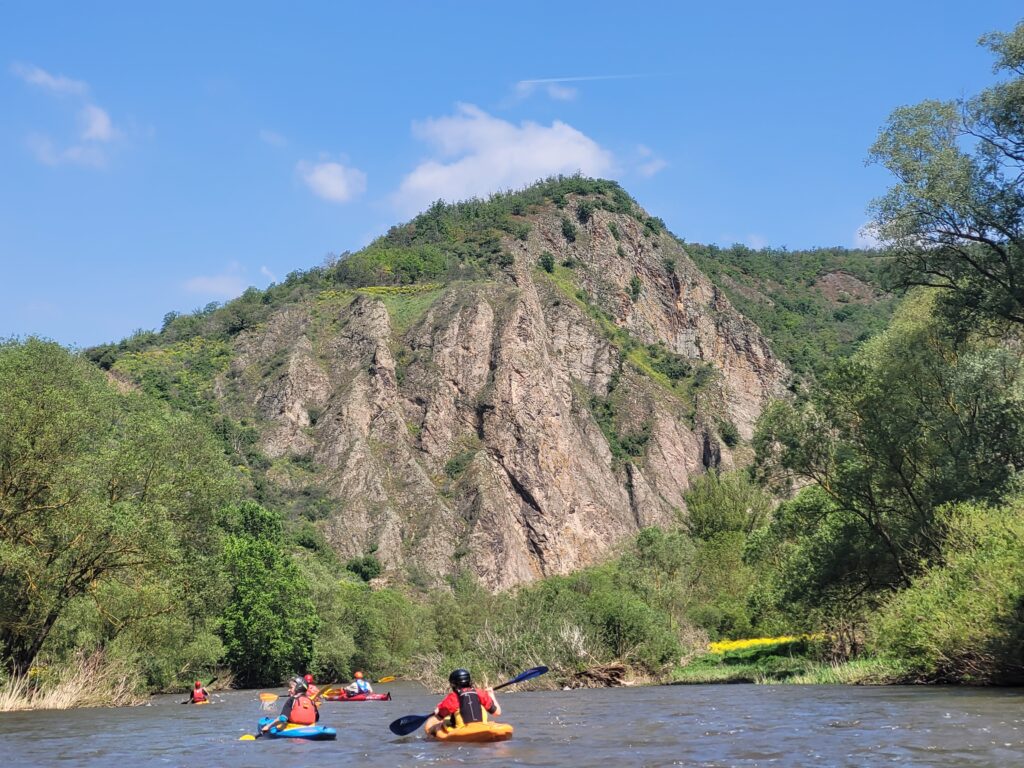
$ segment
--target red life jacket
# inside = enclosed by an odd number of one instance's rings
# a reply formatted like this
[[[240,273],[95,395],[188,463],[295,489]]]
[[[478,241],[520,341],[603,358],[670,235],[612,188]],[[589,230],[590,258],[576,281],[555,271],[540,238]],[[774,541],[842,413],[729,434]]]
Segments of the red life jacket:
[[[288,718],[289,723],[304,725],[312,725],[316,724],[317,709],[311,699],[305,694],[301,694],[293,699]]]
[[[199,688],[197,689],[193,689],[192,694],[192,699],[193,703],[198,703],[207,700],[207,694],[203,688]]]

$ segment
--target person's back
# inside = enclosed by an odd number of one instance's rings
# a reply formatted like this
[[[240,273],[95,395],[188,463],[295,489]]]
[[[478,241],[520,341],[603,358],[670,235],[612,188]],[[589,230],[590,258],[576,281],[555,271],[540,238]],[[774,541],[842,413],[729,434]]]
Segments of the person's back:
[[[362,671],[355,671],[353,682],[346,686],[345,691],[350,695],[369,694],[374,692],[368,681],[365,680]]]
[[[289,723],[299,725],[314,725],[319,719],[319,709],[308,694],[305,681],[301,678],[295,678],[289,684],[289,696],[282,709],[281,714]]]
[[[466,669],[457,669],[450,674],[449,680],[452,690],[435,709],[433,714],[424,725],[425,731],[432,736],[441,728],[457,728],[467,723],[486,722],[489,714],[497,716],[501,714],[501,709],[492,690],[474,687],[469,673]]]

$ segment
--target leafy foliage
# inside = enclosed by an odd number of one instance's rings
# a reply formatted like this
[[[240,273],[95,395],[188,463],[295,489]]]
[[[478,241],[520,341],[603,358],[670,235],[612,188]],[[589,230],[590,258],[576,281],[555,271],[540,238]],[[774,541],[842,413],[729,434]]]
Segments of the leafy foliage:
[[[224,641],[225,657],[240,683],[251,686],[280,683],[290,672],[308,668],[313,656],[313,643],[320,623],[309,595],[310,586],[302,576],[297,565],[285,551],[281,516],[252,502],[244,502],[228,514],[234,520],[224,546],[224,564],[230,588],[228,603],[223,614],[221,633]]]
[[[1024,104],[1024,21],[1011,32],[987,35],[980,41],[997,56],[995,70],[1010,77],[972,97],[950,102],[928,101],[894,111],[871,151],[872,160],[887,167],[899,181],[888,194],[874,203],[875,226],[881,238],[892,245],[896,280],[904,286],[930,286],[944,288],[941,305],[947,315],[969,324],[979,318],[1024,323],[1024,290],[1018,278],[1024,263]]]
[[[728,248],[689,244],[685,248],[696,263],[726,294],[733,305],[758,325],[767,336],[774,351],[796,373],[806,375],[821,372],[835,357],[847,357],[861,343],[884,328],[896,304],[896,297],[882,292],[885,257],[875,252],[837,248],[796,251],[768,248],[757,251],[738,244]]]
[[[139,395],[118,393],[98,370],[53,343],[33,340],[0,344],[0,652],[13,673],[24,672],[54,635],[55,651],[72,644],[74,628],[84,629],[94,647],[103,647],[128,629],[137,629],[163,613],[167,631],[191,620],[201,630],[205,601],[217,603],[214,561],[219,541],[215,511],[234,489],[234,480],[215,442],[195,422]]]
[[[907,590],[895,595],[871,621],[870,641],[875,651],[904,661],[907,677],[916,681],[1019,684],[1024,680],[1024,665],[1020,652],[1024,639],[1024,618],[1021,613],[1024,596],[1024,524],[1020,498],[997,508],[973,504],[953,505],[941,511],[944,535],[942,564],[919,577]]]

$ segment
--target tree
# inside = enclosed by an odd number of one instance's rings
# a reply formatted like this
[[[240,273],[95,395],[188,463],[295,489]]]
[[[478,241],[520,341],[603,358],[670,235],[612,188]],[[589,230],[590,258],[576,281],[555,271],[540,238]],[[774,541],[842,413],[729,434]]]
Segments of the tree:
[[[55,344],[33,339],[0,344],[0,652],[13,674],[25,673],[73,602],[90,599],[110,627],[105,640],[147,616],[142,601],[118,600],[117,593],[162,593],[161,603],[148,603],[150,615],[169,610],[166,600],[175,600],[196,617],[211,589],[213,568],[206,568],[219,545],[214,511],[235,488],[225,460],[213,440],[196,423],[139,394],[120,394],[97,369]]]
[[[750,533],[764,523],[772,507],[771,497],[756,485],[744,471],[721,473],[713,469],[694,478],[690,489],[685,496],[688,512],[688,524],[692,537],[707,540],[722,532],[737,532]]]
[[[223,617],[222,631],[227,660],[240,683],[251,686],[278,683],[291,673],[308,668],[312,659],[319,622],[308,584],[296,564],[283,548],[282,522],[279,514],[265,509],[254,502],[246,501],[227,513],[233,531],[224,545],[224,561],[231,592]]]
[[[886,195],[872,204],[874,223],[882,240],[893,249],[895,278],[903,286],[934,286],[949,289],[942,308],[960,319],[993,318],[1024,325],[1024,21],[1008,34],[989,34],[979,41],[998,56],[994,69],[1010,77],[971,98],[947,102],[929,101],[895,110],[871,150],[870,159],[887,167],[899,181]]]
[[[936,297],[933,292],[909,296],[886,332],[866,343],[851,360],[838,364],[806,403],[775,403],[763,416],[754,439],[760,470],[799,478],[816,484],[822,495],[792,511],[802,522],[795,530],[812,531],[817,539],[814,570],[823,580],[847,585],[852,592],[908,586],[915,575],[941,557],[943,531],[935,512],[944,503],[967,500],[997,501],[1009,490],[1014,473],[1024,466],[1024,372],[1019,354],[993,338],[966,340],[951,335],[932,311]]]

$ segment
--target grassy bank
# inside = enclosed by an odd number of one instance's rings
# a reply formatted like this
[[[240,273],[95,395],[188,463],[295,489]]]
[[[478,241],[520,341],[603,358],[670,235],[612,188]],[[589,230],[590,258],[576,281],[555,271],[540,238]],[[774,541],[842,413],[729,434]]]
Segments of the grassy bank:
[[[41,671],[6,679],[0,685],[0,711],[30,710],[109,706],[127,706],[140,704],[147,698],[136,670],[119,664],[109,663],[101,652],[88,655],[80,653],[75,656],[72,664],[58,671]]]
[[[898,662],[876,658],[865,658],[842,662],[820,661],[810,652],[814,637],[784,637],[729,641],[710,644],[708,653],[698,656],[684,666],[673,671],[669,677],[670,684],[746,683],[769,684],[894,684],[906,679],[906,670]]]

